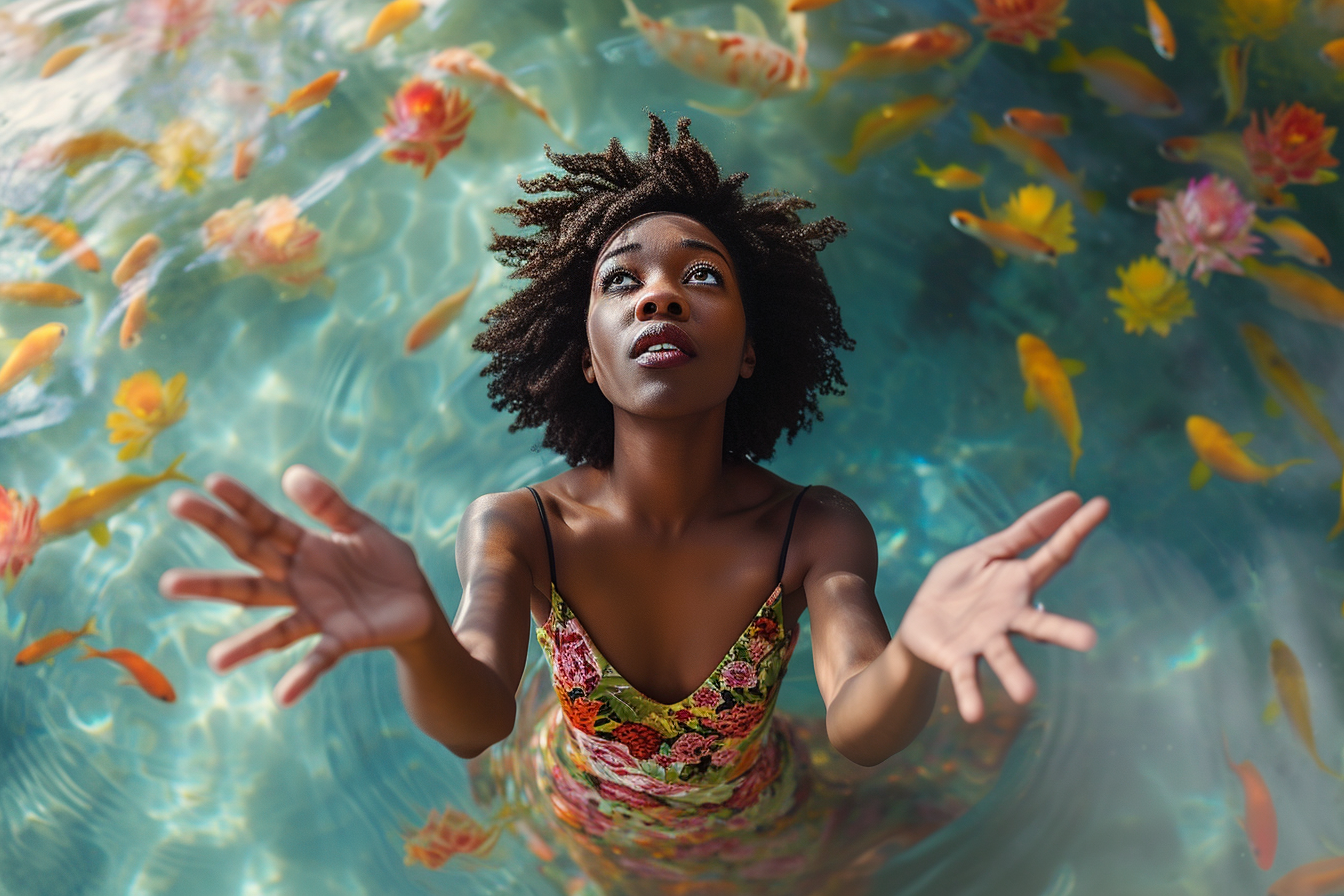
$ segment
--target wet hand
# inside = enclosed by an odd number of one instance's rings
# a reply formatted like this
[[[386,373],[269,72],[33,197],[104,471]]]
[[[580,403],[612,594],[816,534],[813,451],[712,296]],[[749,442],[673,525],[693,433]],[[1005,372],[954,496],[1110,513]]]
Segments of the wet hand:
[[[1100,496],[1083,504],[1078,495],[1065,491],[1032,509],[1007,528],[943,558],[933,566],[901,622],[895,637],[916,657],[950,674],[961,714],[969,722],[979,721],[985,711],[978,679],[978,660],[982,655],[1016,703],[1027,703],[1035,694],[1035,682],[1010,643],[1010,633],[1080,651],[1089,650],[1096,642],[1095,628],[1083,622],[1045,611],[1032,597],[1072,556],[1080,543],[1107,515],[1110,504]],[[1044,540],[1040,548],[1024,559],[1017,555]]]
[[[414,641],[429,630],[437,604],[410,545],[346,502],[333,485],[305,466],[290,466],[282,478],[282,491],[331,532],[308,529],[273,510],[237,481],[220,473],[206,477],[205,487],[223,506],[191,490],[179,490],[168,500],[171,513],[206,530],[257,572],[170,569],[160,578],[160,591],[167,598],[200,597],[256,607],[292,607],[292,613],[260,623],[212,646],[208,661],[220,672],[268,651],[282,649],[311,634],[320,636],[311,651],[282,677],[272,693],[282,706],[292,705],[344,655],[353,651],[396,646]]]

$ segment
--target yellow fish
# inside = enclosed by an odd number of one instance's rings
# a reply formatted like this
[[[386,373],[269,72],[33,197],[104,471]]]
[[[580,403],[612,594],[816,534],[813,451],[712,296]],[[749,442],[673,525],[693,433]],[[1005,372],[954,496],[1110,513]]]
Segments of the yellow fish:
[[[1285,642],[1276,639],[1272,642],[1270,650],[1270,666],[1278,699],[1294,730],[1320,769],[1335,778],[1344,779],[1341,775],[1328,767],[1319,756],[1314,737],[1305,675],[1298,659]]]
[[[893,75],[917,73],[937,64],[946,62],[965,52],[972,44],[972,37],[966,30],[954,24],[944,23],[929,28],[901,33],[881,44],[869,45],[858,42],[852,43],[845,58],[836,69],[820,73],[820,86],[812,102],[820,102],[837,80],[855,77],[874,79]]]
[[[0,283],[0,298],[24,304],[52,307],[66,306],[83,301],[83,296],[74,290],[60,284],[34,281],[10,281]]]
[[[1088,92],[1106,101],[1110,114],[1128,113],[1153,118],[1175,117],[1183,113],[1183,107],[1176,93],[1148,69],[1142,62],[1113,47],[1099,48],[1085,57],[1068,41],[1060,40],[1062,54],[1050,64],[1050,70],[1058,72],[1075,72],[1085,77]]]
[[[959,230],[979,240],[996,253],[996,260],[1001,261],[1000,253],[1039,263],[1055,264],[1059,252],[1049,242],[1009,222],[986,219],[964,210],[954,210],[950,216],[950,223]]]
[[[346,69],[328,71],[305,85],[292,91],[283,104],[271,104],[271,117],[287,112],[291,118],[299,112],[316,105],[328,102],[328,97],[338,83],[345,79]]]
[[[91,489],[75,488],[62,503],[40,518],[39,527],[45,540],[58,539],[87,529],[97,545],[105,546],[111,541],[105,520],[127,507],[143,494],[158,485],[169,480],[194,482],[176,469],[184,458],[184,454],[179,456],[161,473],[151,476],[132,474],[95,486]]]
[[[0,368],[0,395],[8,391],[36,368],[47,363],[62,343],[67,331],[66,325],[57,323],[50,323],[38,327],[31,331],[21,339]]]
[[[67,176],[76,176],[86,165],[107,158],[124,149],[130,149],[148,153],[152,144],[137,140],[114,129],[104,129],[95,131],[67,139],[44,154],[45,160],[50,165],[65,165],[64,172]]]
[[[1189,476],[1190,488],[1197,490],[1207,484],[1213,471],[1232,481],[1247,483],[1264,482],[1280,474],[1293,465],[1311,463],[1311,459],[1294,459],[1272,466],[1262,465],[1251,458],[1241,447],[1251,441],[1253,435],[1245,432],[1232,436],[1220,424],[1207,417],[1192,415],[1186,421],[1187,437],[1198,458]]]
[[[1243,44],[1230,44],[1222,48],[1219,54],[1216,67],[1220,86],[1220,92],[1224,98],[1227,110],[1223,124],[1227,125],[1243,113],[1248,86],[1248,66],[1252,43]]]
[[[1301,318],[1344,327],[1344,292],[1323,277],[1291,264],[1268,265],[1248,256],[1240,261],[1245,274],[1266,288],[1271,303]]]
[[[1057,189],[1095,214],[1104,204],[1105,197],[1101,191],[1089,191],[1084,188],[1084,174],[1069,171],[1059,153],[1046,141],[1030,136],[1008,125],[991,128],[987,121],[977,113],[970,113],[971,137],[973,143],[992,145],[1024,170],[1029,176],[1042,178],[1048,181]]]
[[[44,63],[39,73],[40,78],[45,79],[51,77],[66,68],[90,48],[90,44],[77,44],[62,48],[51,55]]]
[[[1279,254],[1290,256],[1303,263],[1313,267],[1330,266],[1331,256],[1328,249],[1318,237],[1297,221],[1286,217],[1279,217],[1269,221],[1256,218],[1252,227],[1271,238],[1281,250]]]
[[[1307,384],[1282,354],[1268,333],[1257,325],[1246,323],[1239,328],[1256,369],[1268,384],[1280,395],[1283,400],[1323,437],[1336,456],[1344,463],[1344,445],[1309,393]],[[1278,409],[1270,408],[1272,415]]]
[[[1082,453],[1081,444],[1082,427],[1069,377],[1084,373],[1085,367],[1081,362],[1070,359],[1059,359],[1043,340],[1029,333],[1023,333],[1018,337],[1017,348],[1020,370],[1026,385],[1024,404],[1028,411],[1034,411],[1038,404],[1043,404],[1065,437],[1071,453],[1070,476],[1074,476],[1078,460]]]
[[[975,189],[983,185],[985,181],[984,175],[970,170],[958,164],[949,164],[937,170],[932,170],[922,159],[917,159],[917,167],[914,172],[917,176],[926,177],[938,188],[948,190],[960,190]]]
[[[113,272],[112,278],[114,286],[120,288],[146,267],[162,247],[161,239],[152,233],[145,233],[125,253]]]
[[[862,158],[899,143],[930,126],[949,112],[955,103],[953,99],[942,99],[930,94],[924,94],[899,102],[878,107],[863,115],[855,126],[850,150],[845,156],[831,158],[832,164],[844,174],[853,174]]]
[[[0,220],[0,226],[8,227],[14,225],[24,226],[38,233],[61,252],[70,255],[78,267],[95,274],[101,270],[101,265],[97,256],[83,239],[75,228],[69,224],[61,223],[39,214],[23,216],[7,209]]]
[[[1175,58],[1177,47],[1174,33],[1168,18],[1155,0],[1144,0],[1147,20],[1147,33],[1151,40],[1155,51],[1164,59],[1169,61]]]
[[[420,0],[391,0],[376,15],[368,27],[364,42],[352,48],[351,52],[359,52],[373,47],[386,37],[395,34],[400,39],[400,32],[421,16],[424,7]]]
[[[1326,43],[1319,52],[1319,58],[1326,64],[1339,71],[1344,71],[1344,38],[1337,38]]]
[[[476,284],[479,275],[478,271],[470,283],[462,289],[438,302],[413,325],[406,338],[404,348],[408,355],[422,348],[438,337],[461,312]]]

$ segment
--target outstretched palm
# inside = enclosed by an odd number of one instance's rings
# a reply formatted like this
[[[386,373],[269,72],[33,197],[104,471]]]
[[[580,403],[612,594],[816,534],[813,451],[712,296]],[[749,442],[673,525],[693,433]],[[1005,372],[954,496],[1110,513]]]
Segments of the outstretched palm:
[[[217,473],[207,478],[205,486],[227,509],[187,489],[176,492],[169,501],[170,512],[205,529],[257,572],[172,569],[162,575],[159,588],[165,597],[206,597],[257,607],[292,606],[293,613],[260,623],[213,645],[209,661],[220,672],[269,650],[281,649],[308,635],[320,635],[313,649],[278,681],[274,693],[280,704],[291,705],[343,656],[352,651],[401,645],[420,637],[430,628],[434,598],[409,544],[348,504],[331,484],[306,467],[293,466],[282,477],[282,490],[309,514],[332,530],[328,533],[307,529],[273,510],[237,481]]]

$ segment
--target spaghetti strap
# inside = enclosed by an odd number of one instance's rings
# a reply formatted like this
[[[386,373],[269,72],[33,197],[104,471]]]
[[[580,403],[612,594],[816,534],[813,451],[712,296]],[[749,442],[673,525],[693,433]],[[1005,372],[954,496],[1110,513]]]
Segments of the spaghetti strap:
[[[552,541],[547,516],[541,499],[538,493],[531,486],[525,486],[532,495],[536,503],[540,516],[547,545],[550,574],[550,580],[553,588],[556,580],[555,562]]]
[[[811,485],[804,487],[796,497],[792,507],[780,556],[776,580],[782,583],[788,549],[797,511],[804,495]]]

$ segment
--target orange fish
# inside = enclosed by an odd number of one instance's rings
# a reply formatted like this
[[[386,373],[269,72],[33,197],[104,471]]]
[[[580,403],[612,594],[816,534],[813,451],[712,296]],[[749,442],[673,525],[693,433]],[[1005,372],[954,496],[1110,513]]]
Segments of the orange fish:
[[[959,230],[981,241],[994,250],[1038,263],[1055,264],[1058,253],[1054,247],[1044,240],[1010,223],[981,218],[966,210],[954,210],[950,216],[950,223]]]
[[[305,85],[292,91],[283,104],[271,103],[271,117],[287,112],[291,118],[299,112],[316,105],[329,102],[328,98],[330,94],[346,75],[346,69],[328,71]]]
[[[84,299],[81,294],[63,285],[46,282],[24,281],[0,282],[0,299],[6,299],[25,304],[49,307],[58,307],[79,303]]]
[[[1068,136],[1070,132],[1070,117],[1061,114],[1041,112],[1030,108],[1017,107],[1005,111],[1003,118],[1008,126],[1029,137],[1042,140],[1048,140]]]
[[[412,326],[405,340],[405,354],[410,354],[422,348],[438,337],[461,312],[473,290],[479,275],[479,271],[466,287],[439,301]]]
[[[77,631],[57,629],[33,642],[24,648],[16,655],[15,666],[29,665],[50,657],[74,643],[78,638],[88,635],[97,635],[94,617],[90,617],[83,627]]]
[[[1268,265],[1248,256],[1240,262],[1245,274],[1266,288],[1271,303],[1302,318],[1344,327],[1344,291],[1317,274],[1291,264]]]
[[[1263,778],[1253,763],[1249,761],[1234,764],[1230,756],[1225,734],[1223,740],[1223,750],[1226,764],[1240,779],[1244,793],[1245,819],[1243,823],[1251,851],[1258,867],[1266,871],[1272,866],[1277,846],[1277,823],[1275,810],[1270,792]]]
[[[1107,102],[1110,115],[1126,113],[1155,118],[1175,117],[1183,113],[1183,107],[1175,92],[1148,69],[1143,63],[1114,47],[1105,47],[1094,51],[1085,57],[1068,41],[1060,40],[1062,54],[1050,64],[1050,70],[1058,72],[1075,72],[1085,77],[1088,92]]]
[[[35,369],[48,362],[54,353],[62,343],[67,331],[66,325],[57,323],[49,323],[35,328],[22,338],[0,368],[0,394],[6,393]]]
[[[154,233],[145,233],[125,253],[112,273],[113,285],[120,288],[144,269],[162,248],[162,241]]]
[[[1251,433],[1229,434],[1223,426],[1209,418],[1192,414],[1186,421],[1187,437],[1198,458],[1190,473],[1189,480],[1191,488],[1197,490],[1205,486],[1215,471],[1228,480],[1244,483],[1265,482],[1297,464],[1310,463],[1310,459],[1294,459],[1272,466],[1260,465],[1242,449],[1253,438]]]
[[[51,55],[45,62],[40,70],[39,77],[43,79],[51,77],[71,64],[91,47],[87,44],[77,44],[60,49]]]
[[[1344,891],[1344,857],[1330,857],[1305,864],[1294,869],[1270,885],[1268,892],[1269,896],[1330,896]]]
[[[1023,168],[1029,176],[1044,178],[1060,191],[1095,214],[1104,204],[1105,197],[1101,191],[1084,190],[1084,174],[1070,172],[1059,154],[1049,143],[1026,135],[1006,125],[992,128],[983,117],[975,113],[969,113],[972,142],[994,146],[1011,160]]]
[[[1144,0],[1147,20],[1147,32],[1158,55],[1169,61],[1175,58],[1177,47],[1174,33],[1168,18],[1159,6],[1155,0]]]
[[[432,67],[456,76],[472,78],[487,84],[507,94],[539,118],[566,143],[573,145],[573,141],[563,132],[545,107],[528,91],[491,66],[485,61],[493,52],[493,46],[486,41],[467,47],[452,47],[438,53],[429,61]]]
[[[1069,359],[1059,359],[1043,340],[1031,334],[1023,333],[1018,337],[1017,346],[1020,370],[1026,385],[1024,403],[1028,412],[1034,411],[1038,403],[1044,404],[1064,436],[1071,452],[1070,477],[1074,477],[1077,462],[1082,453],[1081,444],[1082,427],[1069,377],[1083,372],[1085,368],[1081,362]]]
[[[1344,38],[1337,38],[1326,43],[1319,52],[1320,59],[1328,65],[1337,70],[1344,71]]]
[[[1165,200],[1173,200],[1179,191],[1178,187],[1164,186],[1151,186],[1134,189],[1128,196],[1127,203],[1130,208],[1141,213],[1156,214],[1158,202]]]
[[[917,159],[917,167],[913,173],[919,176],[928,178],[937,188],[949,190],[957,190],[976,189],[984,184],[985,178],[983,174],[972,171],[958,164],[953,163],[936,170],[932,169],[921,159]]]
[[[376,15],[368,27],[364,43],[352,48],[352,52],[359,52],[373,47],[389,35],[395,34],[400,40],[400,32],[421,16],[424,6],[420,0],[391,0]]]
[[[97,273],[102,269],[98,257],[71,225],[60,223],[40,214],[21,216],[7,209],[0,221],[0,226],[20,225],[35,231],[63,253],[71,255],[76,264],[84,270]]]
[[[953,99],[941,99],[930,94],[923,94],[900,102],[884,105],[865,113],[856,124],[853,132],[850,150],[843,156],[831,157],[830,161],[841,173],[850,174],[856,170],[860,160],[872,154],[895,145],[913,136],[920,131],[931,126],[949,112],[954,104]]]
[[[1344,777],[1326,765],[1320,757],[1316,746],[1311,719],[1307,685],[1304,671],[1298,659],[1288,645],[1280,639],[1272,642],[1270,652],[1270,668],[1280,706],[1287,716],[1294,731],[1302,742],[1317,765],[1322,771],[1337,779]]]
[[[1286,217],[1280,217],[1267,221],[1256,217],[1253,228],[1269,236],[1281,250],[1279,254],[1288,255],[1305,264],[1316,267],[1329,266],[1331,262],[1331,256],[1328,249],[1318,237],[1297,221]]]
[[[258,137],[238,141],[235,147],[232,169],[233,178],[237,181],[244,179],[248,176],[259,154]]]
[[[852,43],[845,58],[837,68],[819,74],[819,89],[811,102],[820,102],[838,80],[855,77],[873,79],[895,75],[915,73],[948,61],[964,53],[972,43],[972,37],[966,30],[954,24],[944,23],[932,27],[899,34],[881,44],[869,45],[858,42]]]
[[[1217,63],[1217,70],[1220,86],[1220,91],[1224,98],[1227,110],[1223,124],[1228,125],[1243,112],[1248,88],[1248,66],[1252,43],[1243,45],[1235,44],[1226,45],[1220,52]]]
[[[148,288],[141,283],[134,291],[127,303],[119,331],[119,347],[127,351],[138,345],[141,340],[141,333],[151,314],[148,310]]]
[[[133,677],[133,681],[129,679],[118,682],[122,684],[137,684],[149,695],[164,702],[173,703],[177,697],[171,684],[162,672],[136,653],[124,648],[111,648],[105,651],[100,651],[86,644],[80,644],[86,653],[79,658],[80,661],[95,657],[104,658],[122,665]]]

